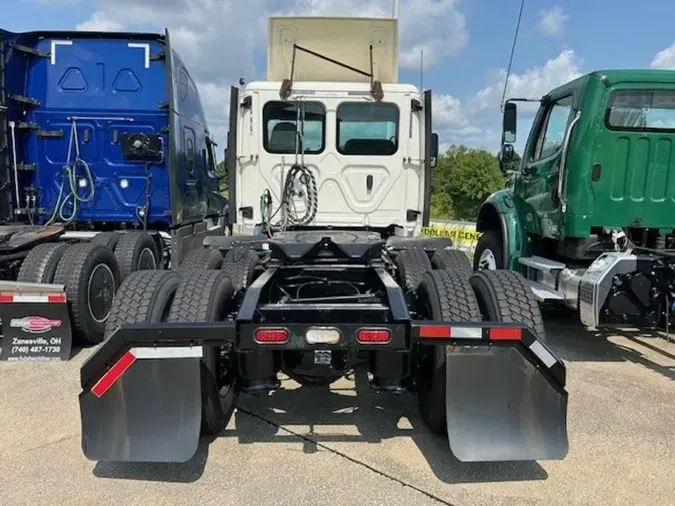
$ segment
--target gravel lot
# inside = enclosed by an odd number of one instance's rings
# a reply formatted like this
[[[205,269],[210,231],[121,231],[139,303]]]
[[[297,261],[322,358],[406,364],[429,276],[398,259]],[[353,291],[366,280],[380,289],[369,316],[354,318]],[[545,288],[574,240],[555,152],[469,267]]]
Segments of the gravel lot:
[[[445,440],[427,433],[419,418],[413,396],[378,396],[362,384],[363,371],[357,371],[356,380],[344,379],[329,390],[301,388],[287,380],[284,389],[263,398],[241,397],[238,410],[222,437],[202,446],[193,460],[184,465],[122,465],[96,464],[85,459],[80,450],[78,369],[90,352],[82,351],[68,363],[0,363],[0,504],[13,505],[61,504],[76,505],[100,504],[339,505],[563,505],[671,505],[675,494],[675,346],[656,336],[629,332],[602,337],[584,331],[577,325],[558,317],[546,327],[552,346],[568,364],[570,454],[564,461],[503,464],[462,464],[452,457]]]

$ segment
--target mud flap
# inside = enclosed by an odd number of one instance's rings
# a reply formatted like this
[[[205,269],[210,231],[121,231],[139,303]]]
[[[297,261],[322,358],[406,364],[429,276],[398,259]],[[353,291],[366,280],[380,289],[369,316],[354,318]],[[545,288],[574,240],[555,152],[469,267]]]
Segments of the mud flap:
[[[201,378],[200,371],[203,347],[158,348],[148,347],[131,348],[124,354],[91,385],[80,394],[80,404],[83,452],[88,459],[96,461],[185,462],[195,455],[199,442],[202,413]]]
[[[560,364],[537,340],[529,347],[517,343],[470,346],[446,346],[446,407],[448,438],[451,450],[458,459],[465,462],[486,461],[562,460],[568,452],[566,420],[567,408],[567,395],[562,384],[547,370]]]
[[[53,285],[13,282],[0,282],[0,317],[2,334],[0,338],[0,361],[68,361],[71,356],[73,340],[66,295],[61,285]]]

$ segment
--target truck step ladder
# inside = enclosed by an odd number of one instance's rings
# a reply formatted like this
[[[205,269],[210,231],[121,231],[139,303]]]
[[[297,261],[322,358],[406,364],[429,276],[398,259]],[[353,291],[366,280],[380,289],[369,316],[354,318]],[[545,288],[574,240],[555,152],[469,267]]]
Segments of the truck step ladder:
[[[530,257],[522,257],[518,259],[520,264],[524,265],[531,268],[541,271],[549,272],[552,271],[560,271],[566,268],[566,264],[538,256],[532,256]]]
[[[564,294],[556,290],[545,285],[532,280],[528,280],[530,287],[538,302],[557,300],[561,301],[565,299]]]

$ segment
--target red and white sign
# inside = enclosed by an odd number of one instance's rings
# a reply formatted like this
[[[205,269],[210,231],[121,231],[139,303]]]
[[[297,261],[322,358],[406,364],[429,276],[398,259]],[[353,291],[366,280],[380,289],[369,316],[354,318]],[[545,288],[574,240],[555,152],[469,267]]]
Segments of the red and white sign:
[[[59,327],[62,325],[62,321],[57,319],[50,319],[39,316],[27,316],[22,318],[15,318],[10,320],[10,327],[20,328],[25,332],[34,334],[47,332],[55,327]]]

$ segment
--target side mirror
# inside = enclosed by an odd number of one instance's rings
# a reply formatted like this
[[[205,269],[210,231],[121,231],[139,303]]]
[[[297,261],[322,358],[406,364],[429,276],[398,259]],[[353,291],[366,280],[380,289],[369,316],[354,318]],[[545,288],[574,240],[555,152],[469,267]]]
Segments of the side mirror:
[[[431,168],[435,167],[437,163],[439,151],[439,138],[437,133],[431,133],[431,150],[430,154],[431,162]]]
[[[504,172],[508,171],[509,165],[514,161],[515,151],[513,145],[509,144],[503,144],[500,151],[499,157],[500,169]]]
[[[517,121],[517,107],[515,103],[511,102],[507,102],[504,107],[503,120],[503,126],[502,143],[513,143],[516,141]]]

